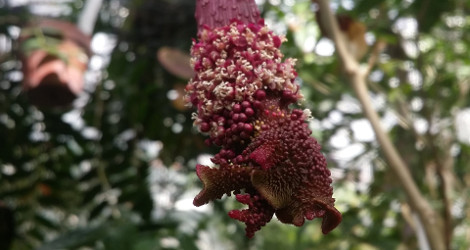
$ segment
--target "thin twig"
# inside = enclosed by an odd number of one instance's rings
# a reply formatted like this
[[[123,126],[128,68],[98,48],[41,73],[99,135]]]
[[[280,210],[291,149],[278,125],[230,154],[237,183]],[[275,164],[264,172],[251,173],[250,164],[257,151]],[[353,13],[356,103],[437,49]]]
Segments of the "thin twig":
[[[335,45],[337,52],[338,57],[339,56],[340,60],[343,64],[344,69],[347,74],[351,74],[359,70],[359,64],[352,55],[348,53],[346,43],[342,40],[343,38],[336,19],[331,12],[329,5],[329,1],[317,1],[319,8],[322,13],[321,18],[325,28],[328,36],[332,39]]]
[[[373,48],[372,49],[370,57],[369,56],[367,67],[365,71],[365,74],[369,75],[370,71],[371,72],[375,65],[378,59],[380,53],[386,47],[386,43],[385,42],[381,40],[377,40],[374,44]]]

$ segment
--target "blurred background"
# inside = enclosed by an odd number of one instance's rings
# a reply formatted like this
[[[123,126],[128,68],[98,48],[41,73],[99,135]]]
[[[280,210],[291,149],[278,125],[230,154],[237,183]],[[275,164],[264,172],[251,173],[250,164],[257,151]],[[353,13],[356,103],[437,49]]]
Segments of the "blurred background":
[[[337,207],[343,214],[343,222],[328,235],[322,235],[319,220],[309,221],[301,228],[281,224],[275,218],[249,241],[245,236],[243,224],[228,218],[227,211],[240,207],[231,197],[197,208],[191,202],[202,186],[194,171],[196,163],[211,165],[210,158],[218,149],[205,146],[204,137],[192,127],[191,110],[183,104],[184,87],[192,73],[188,65],[188,53],[196,31],[194,16],[195,0],[0,0],[0,249],[327,249],[425,249],[426,244],[420,243],[421,224],[408,204],[400,183],[385,162],[368,120],[363,117],[359,103],[342,73],[331,40],[324,35],[316,17],[321,11],[314,2],[307,0],[256,0],[267,24],[275,32],[288,38],[281,48],[287,57],[297,57],[298,82],[305,97],[302,107],[311,109],[314,119],[308,124],[322,146],[332,173]],[[442,218],[449,249],[470,249],[469,167],[470,163],[470,59],[470,2],[463,0],[436,1],[422,0],[331,0],[331,6],[336,13],[349,48],[359,61],[366,62],[375,43],[385,44],[369,77],[370,95],[386,129],[408,165],[420,190]]]

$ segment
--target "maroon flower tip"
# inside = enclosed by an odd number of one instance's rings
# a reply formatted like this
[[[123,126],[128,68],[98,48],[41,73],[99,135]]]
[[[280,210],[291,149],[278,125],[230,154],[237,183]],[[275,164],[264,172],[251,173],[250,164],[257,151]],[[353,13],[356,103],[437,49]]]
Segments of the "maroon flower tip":
[[[323,219],[321,229],[322,227],[322,232],[323,234],[327,234],[339,225],[339,224],[342,220],[342,216],[341,214],[336,208],[329,206],[329,207]]]
[[[258,8],[253,0],[196,0],[196,9],[195,16],[200,32],[204,27],[211,28],[216,28],[225,26],[235,19],[245,23],[258,23],[261,18]]]

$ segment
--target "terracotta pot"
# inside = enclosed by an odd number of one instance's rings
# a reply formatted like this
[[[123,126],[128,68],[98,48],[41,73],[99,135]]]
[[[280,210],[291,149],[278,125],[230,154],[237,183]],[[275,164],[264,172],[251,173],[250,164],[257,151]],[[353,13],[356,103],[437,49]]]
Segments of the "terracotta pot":
[[[20,42],[22,47],[22,57],[24,78],[23,81],[23,88],[32,103],[40,107],[57,107],[70,105],[83,89],[84,81],[83,76],[87,68],[88,61],[91,54],[90,47],[90,37],[84,34],[73,24],[62,21],[48,19],[44,19],[24,29],[20,38]]]

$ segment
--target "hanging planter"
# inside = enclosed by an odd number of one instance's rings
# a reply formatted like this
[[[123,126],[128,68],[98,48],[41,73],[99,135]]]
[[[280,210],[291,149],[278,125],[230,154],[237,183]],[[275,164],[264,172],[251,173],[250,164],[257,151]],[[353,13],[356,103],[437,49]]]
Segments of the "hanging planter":
[[[25,28],[22,32],[20,39],[24,77],[23,82],[23,89],[32,103],[37,106],[46,108],[59,107],[70,105],[83,89],[84,81],[84,74],[87,68],[88,60],[91,54],[90,47],[90,37],[81,32],[74,24],[63,21],[48,19],[41,19],[37,23]]]

